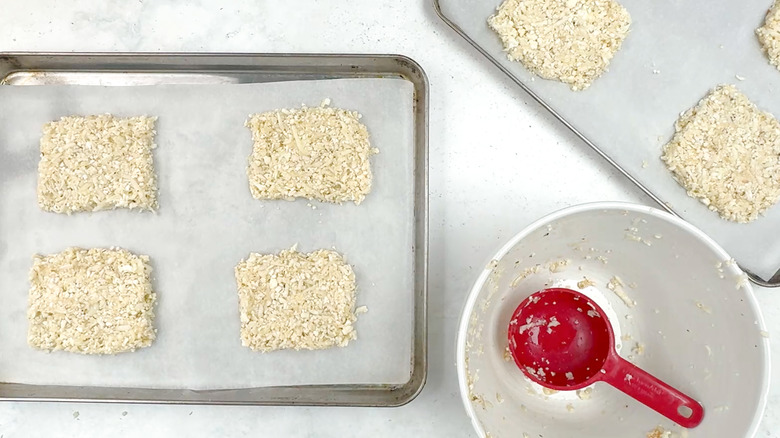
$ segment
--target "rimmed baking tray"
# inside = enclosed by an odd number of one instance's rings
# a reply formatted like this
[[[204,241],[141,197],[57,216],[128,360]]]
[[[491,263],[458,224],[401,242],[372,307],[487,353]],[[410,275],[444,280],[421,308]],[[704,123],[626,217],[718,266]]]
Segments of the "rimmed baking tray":
[[[660,159],[661,149],[674,133],[674,124],[680,113],[695,105],[709,90],[722,83],[733,83],[761,109],[780,117],[780,74],[766,59],[755,36],[755,29],[762,25],[770,1],[746,3],[721,1],[708,3],[706,8],[695,2],[620,0],[632,16],[631,30],[622,47],[610,63],[609,70],[584,91],[574,92],[567,85],[535,77],[519,63],[508,60],[497,35],[489,27],[487,22],[502,0],[434,0],[433,4],[440,18],[592,148],[666,210],[683,218],[709,234],[731,254],[756,284],[769,287],[780,286],[780,239],[775,238],[780,222],[780,206],[772,207],[766,215],[749,224],[738,224],[723,220],[685,192],[673,179]]]
[[[37,87],[41,90],[70,90],[62,91],[55,102],[70,102],[74,99],[67,94],[73,92],[73,86],[97,86],[122,88],[117,96],[133,97],[127,91],[132,89],[137,96],[152,95],[156,89],[169,91],[177,86],[187,86],[196,93],[198,89],[193,87],[221,84],[241,86],[248,84],[273,83],[286,83],[287,88],[281,89],[294,92],[297,84],[314,81],[328,82],[326,90],[339,90],[339,80],[356,79],[376,79],[407,82],[406,89],[411,90],[408,109],[404,114],[409,114],[407,144],[398,144],[397,147],[407,150],[408,161],[392,160],[395,152],[385,147],[386,158],[382,157],[382,146],[377,160],[378,166],[401,166],[400,173],[406,176],[400,180],[385,179],[381,181],[383,169],[377,170],[377,196],[387,187],[408,181],[408,186],[393,192],[403,199],[398,205],[408,206],[408,224],[404,224],[404,236],[408,236],[409,245],[392,247],[406,253],[400,260],[408,260],[409,266],[383,266],[361,267],[360,260],[353,260],[346,254],[349,262],[355,264],[358,277],[374,278],[360,271],[388,271],[387,275],[380,278],[392,278],[392,272],[405,273],[410,277],[391,285],[391,289],[400,285],[409,285],[408,290],[397,290],[396,300],[409,300],[408,315],[383,315],[383,308],[369,308],[369,313],[360,317],[365,318],[374,313],[374,317],[386,322],[390,319],[395,319],[394,324],[410,324],[401,331],[410,334],[407,344],[409,362],[403,368],[404,377],[388,383],[362,383],[354,378],[345,380],[349,383],[332,382],[325,384],[290,384],[251,386],[237,385],[227,388],[188,388],[179,384],[168,387],[157,379],[155,385],[91,385],[82,383],[86,376],[80,376],[77,383],[69,384],[66,378],[60,378],[56,384],[39,384],[21,383],[2,377],[5,373],[0,368],[0,400],[23,401],[58,401],[191,404],[262,405],[397,406],[411,401],[423,387],[426,377],[427,332],[426,313],[428,238],[428,188],[427,184],[428,98],[428,84],[424,71],[417,63],[407,57],[395,55],[328,55],[306,54],[215,54],[85,53],[0,53],[0,86],[7,87],[23,86],[28,87]],[[311,216],[308,221],[337,222],[338,218],[362,214],[365,203],[359,207],[320,205],[320,210],[312,211],[318,205],[309,205],[304,201],[289,203],[285,201],[273,201],[263,210],[247,213],[246,220],[250,222],[260,220],[257,226],[268,226],[275,219],[282,222],[292,214],[298,220],[305,221],[304,216]],[[54,229],[41,231],[36,239],[41,246],[45,248],[47,236],[59,236],[64,233],[72,233],[77,236],[81,226],[89,227],[90,215],[75,216],[64,219],[51,215],[48,223]],[[19,177],[15,169],[32,169],[31,161],[36,151],[23,150],[24,159],[16,167],[14,160],[20,158],[15,156],[1,157],[4,148],[0,147],[0,157],[11,179]],[[358,227],[355,232],[365,233],[347,240],[341,239],[340,243],[347,246],[359,244],[362,239],[371,242],[368,225],[374,226],[376,232],[386,232],[392,223],[367,224],[366,229]],[[169,195],[167,213],[163,210],[166,199],[161,198],[161,212],[151,220],[161,223],[160,215],[179,214],[181,220],[191,220],[192,209],[176,210],[183,205],[170,205],[174,202]],[[339,240],[337,236],[347,234],[352,230],[335,228],[319,235],[324,243],[330,239]],[[170,290],[162,290],[159,294],[161,300],[159,308],[181,302],[172,297]],[[134,221],[145,220],[144,216],[125,214],[117,217],[134,228]],[[287,352],[291,354],[302,353],[302,360],[315,363],[322,358],[311,352]],[[358,305],[361,300],[361,287],[369,295],[373,286],[382,291],[382,285],[359,284]],[[162,186],[167,178],[174,180],[172,166],[168,166],[167,175],[161,178],[161,196],[167,194]],[[382,111],[373,117],[373,122],[366,117],[367,123],[387,122],[378,119],[395,113]],[[5,244],[0,249],[0,258],[8,255],[15,248],[9,248],[8,242],[0,242]],[[281,375],[293,373],[300,370],[278,367],[274,371]],[[75,221],[75,225],[60,229],[56,227],[60,220]],[[294,243],[302,234],[293,232],[284,242]],[[186,158],[181,166],[195,166],[194,158]],[[243,178],[243,163],[233,177],[237,181],[239,177]],[[15,291],[3,290],[7,300],[7,294],[26,294],[26,291]],[[381,338],[368,336],[364,342],[381,342]],[[23,320],[23,309],[14,312],[14,318]],[[162,136],[162,130],[171,128],[161,124],[158,128],[158,137]],[[95,222],[97,230],[112,219],[107,219],[103,222]],[[195,183],[215,175],[204,175],[204,178],[189,180]],[[155,272],[162,276],[164,268],[155,266]],[[257,100],[259,108],[264,99],[261,92]],[[165,173],[166,157],[162,155],[161,162]],[[272,241],[275,236],[267,235],[261,239]],[[66,357],[67,353],[55,352],[56,357]],[[236,284],[226,284],[225,288],[234,289]],[[361,318],[357,327],[360,341]],[[120,355],[106,360],[122,360]],[[168,367],[171,363],[161,363],[162,368]],[[21,207],[19,214],[24,215],[25,207]],[[156,153],[163,153],[159,150],[166,146],[161,144]],[[225,280],[229,279],[230,273],[224,273]],[[24,175],[31,182],[33,175]],[[96,238],[94,242],[101,242],[103,237]],[[219,321],[204,321],[205,325]],[[73,245],[85,244],[74,240]],[[224,292],[229,300],[232,293]],[[174,330],[169,322],[166,329]],[[11,234],[6,234],[7,240],[11,241]],[[242,150],[241,154],[246,155],[249,150]],[[152,350],[156,345],[140,351]],[[382,330],[393,330],[391,325]],[[7,351],[3,353],[0,347],[0,354],[12,354]],[[11,186],[20,183],[8,181]],[[25,200],[29,194],[23,190]],[[237,343],[237,338],[227,341]],[[207,259],[204,266],[211,266]],[[218,263],[229,265],[220,259]],[[238,261],[229,260],[230,265]],[[335,96],[320,96],[314,98],[331,97]],[[306,246],[304,239],[299,243]],[[17,258],[21,264],[22,256]],[[166,123],[161,117],[160,123]],[[15,298],[17,307],[21,307]],[[158,320],[161,312],[158,308]],[[231,253],[229,257],[237,257]],[[48,360],[41,355],[43,361]],[[29,206],[34,206],[34,200]]]

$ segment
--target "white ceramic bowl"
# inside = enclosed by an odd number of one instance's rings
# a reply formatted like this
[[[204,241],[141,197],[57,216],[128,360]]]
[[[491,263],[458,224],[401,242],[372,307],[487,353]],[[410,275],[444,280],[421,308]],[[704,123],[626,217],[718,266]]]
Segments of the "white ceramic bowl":
[[[673,432],[669,436],[696,438],[753,437],[764,410],[769,382],[769,344],[760,312],[747,278],[721,247],[696,228],[674,216],[650,207],[621,203],[594,203],[563,209],[532,224],[502,247],[480,275],[469,296],[461,319],[457,343],[458,376],[463,402],[477,432],[484,437],[582,438],[643,437],[655,429]],[[603,382],[584,390],[549,393],[523,376],[506,351],[508,322],[516,306],[531,293],[552,286],[570,287],[591,297],[605,309],[615,330],[620,355],[703,403],[706,418],[697,428],[685,430]],[[623,298],[608,287],[609,281],[625,294]]]

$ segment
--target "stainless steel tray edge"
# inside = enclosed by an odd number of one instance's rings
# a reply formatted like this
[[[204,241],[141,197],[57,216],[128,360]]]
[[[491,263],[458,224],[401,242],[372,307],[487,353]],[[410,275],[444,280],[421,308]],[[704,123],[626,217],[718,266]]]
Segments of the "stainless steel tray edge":
[[[597,146],[560,115],[546,102],[526,86],[519,78],[506,68],[494,57],[478,44],[455,23],[448,18],[442,10],[439,0],[433,0],[434,9],[441,20],[445,23],[514,82],[538,103],[548,111],[565,126],[610,164],[666,211],[676,216],[681,217],[657,196],[619,165]],[[764,280],[743,267],[742,268],[754,284],[765,287],[780,287],[780,270],[778,270],[770,280]]]
[[[135,73],[133,79],[137,84],[184,83],[203,75],[211,77],[217,82],[233,83],[349,77],[401,77],[413,83],[415,91],[414,127],[415,167],[415,244],[414,313],[411,372],[407,383],[392,385],[308,385],[195,391],[172,389],[34,385],[0,382],[0,401],[100,402],[121,403],[334,406],[396,407],[409,403],[420,393],[427,379],[427,304],[428,270],[428,169],[429,87],[427,75],[417,62],[403,55],[381,54],[274,54],[228,53],[87,53],[0,52],[0,85],[19,85],[64,83],[58,72],[85,72],[84,83],[99,85],[105,75]]]

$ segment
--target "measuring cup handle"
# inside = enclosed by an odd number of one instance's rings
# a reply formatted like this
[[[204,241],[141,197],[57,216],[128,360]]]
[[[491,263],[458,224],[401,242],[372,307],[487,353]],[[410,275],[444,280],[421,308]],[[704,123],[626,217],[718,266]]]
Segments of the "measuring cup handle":
[[[604,367],[605,373],[603,380],[619,390],[658,412],[669,419],[686,428],[692,428],[697,426],[702,422],[704,415],[704,409],[700,403],[622,358],[615,354],[611,355]]]

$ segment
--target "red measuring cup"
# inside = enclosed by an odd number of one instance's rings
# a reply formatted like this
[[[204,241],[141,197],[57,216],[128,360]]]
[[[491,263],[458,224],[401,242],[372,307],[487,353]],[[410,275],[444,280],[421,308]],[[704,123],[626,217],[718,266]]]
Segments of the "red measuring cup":
[[[692,428],[700,424],[704,416],[704,409],[700,403],[629,362],[619,356],[615,348],[615,339],[613,330],[604,311],[588,297],[571,289],[553,288],[537,292],[528,297],[517,307],[510,321],[508,335],[510,353],[517,365],[527,377],[545,387],[556,390],[577,390],[602,380],[683,427]]]

